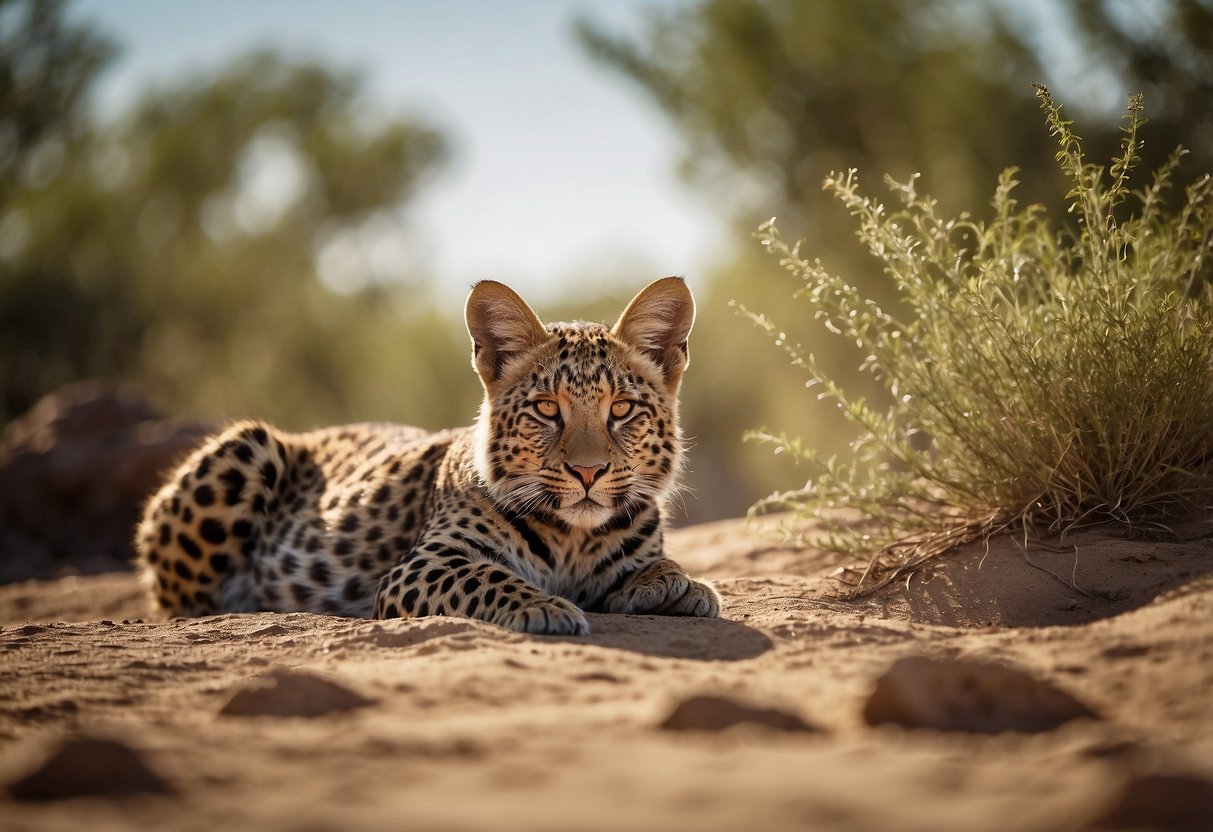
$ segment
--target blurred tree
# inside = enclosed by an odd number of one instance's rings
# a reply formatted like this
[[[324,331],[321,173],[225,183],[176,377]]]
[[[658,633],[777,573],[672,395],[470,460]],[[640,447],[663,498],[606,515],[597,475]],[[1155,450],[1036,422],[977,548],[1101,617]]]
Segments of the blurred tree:
[[[688,144],[682,168],[693,182],[737,195],[737,173],[745,174],[751,197],[743,208],[790,212],[783,224],[814,222],[822,178],[828,170],[855,166],[900,177],[918,170],[937,195],[968,207],[985,202],[995,174],[1011,164],[1052,174],[1052,147],[1041,135],[1039,114],[1028,82],[1038,80],[1055,84],[1059,97],[1086,92],[1070,106],[1088,118],[1103,117],[1102,139],[1117,134],[1116,120],[1128,92],[1146,89],[1151,139],[1160,162],[1180,142],[1191,145],[1198,169],[1206,169],[1213,151],[1213,4],[1206,0],[1163,0],[1144,9],[1108,0],[1061,0],[1034,17],[1014,2],[943,0],[819,0],[706,0],[702,3],[652,9],[640,39],[614,35],[589,21],[579,24],[578,34],[592,56],[636,81],[674,121]],[[1090,94],[1092,78],[1103,86],[1103,96]]]
[[[62,153],[62,146],[82,126],[83,100],[90,84],[114,54],[113,45],[99,35],[62,23],[62,0],[40,0],[30,3],[13,0],[0,0],[0,200],[4,200],[23,169],[53,164],[53,155]],[[40,160],[33,152],[40,149],[43,154]]]
[[[697,440],[690,481],[699,497],[688,502],[698,517],[735,513],[786,478],[761,449],[743,451],[736,446],[743,428],[762,426],[789,431],[844,455],[850,430],[838,416],[814,407],[798,372],[726,307],[731,298],[773,315],[792,341],[800,341],[820,356],[824,370],[872,396],[879,393],[856,368],[863,357],[803,319],[780,313],[796,285],[746,238],[761,220],[777,214],[785,234],[806,238],[804,250],[884,304],[893,300],[888,282],[855,242],[852,218],[820,192],[826,173],[856,166],[870,183],[886,172],[900,179],[921,171],[920,188],[939,199],[945,213],[986,206],[1002,168],[1022,167],[1020,198],[1059,210],[1065,192],[1029,81],[1046,80],[1078,113],[1092,158],[1107,158],[1127,92],[1145,89],[1150,117],[1144,166],[1153,167],[1181,141],[1194,151],[1185,169],[1213,170],[1213,5],[1207,0],[1163,0],[1148,7],[1105,0],[1069,0],[1028,6],[1011,0],[816,0],[705,0],[675,7],[655,5],[638,35],[618,35],[588,20],[578,24],[578,35],[591,56],[639,85],[675,125],[684,141],[683,175],[737,223],[738,252],[699,288],[700,314],[692,344],[693,365],[684,396],[684,419]],[[705,367],[729,389],[694,381]]]
[[[1075,62],[1076,74],[1116,84],[1120,91],[1143,91],[1150,119],[1151,156],[1142,164],[1152,169],[1178,144],[1183,143],[1194,155],[1189,170],[1213,171],[1213,0],[1165,0],[1148,4],[1130,4],[1101,0],[1068,0],[1060,6],[1073,22],[1076,40],[1074,51],[1086,59]],[[1077,80],[1051,72],[1047,51],[1037,50],[1036,57],[1043,71],[1062,95],[1075,88],[1074,109],[1093,115],[1081,96],[1083,88]],[[1112,115],[1111,106],[1107,106],[1103,114]]]
[[[7,4],[0,81],[6,105],[0,135],[17,135],[0,196],[0,415],[13,415],[63,381],[108,374],[132,379],[174,408],[201,416],[261,415],[295,426],[352,418],[389,417],[436,425],[469,419],[476,397],[462,332],[430,307],[426,288],[410,272],[404,206],[444,157],[444,141],[423,124],[374,117],[360,98],[360,77],[265,52],[243,58],[213,75],[161,87],[115,123],[98,124],[89,119],[83,94],[111,51],[102,39],[63,23],[58,2]],[[470,383],[453,391],[448,380],[457,366]],[[437,391],[432,397],[411,396],[413,386]]]

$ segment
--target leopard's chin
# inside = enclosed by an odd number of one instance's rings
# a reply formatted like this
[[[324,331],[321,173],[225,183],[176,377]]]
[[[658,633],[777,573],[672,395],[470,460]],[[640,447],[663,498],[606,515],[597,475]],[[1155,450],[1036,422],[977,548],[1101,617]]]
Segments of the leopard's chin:
[[[613,515],[612,509],[602,505],[588,496],[571,505],[560,508],[555,512],[558,517],[571,527],[585,529],[591,529],[602,525],[610,520]]]

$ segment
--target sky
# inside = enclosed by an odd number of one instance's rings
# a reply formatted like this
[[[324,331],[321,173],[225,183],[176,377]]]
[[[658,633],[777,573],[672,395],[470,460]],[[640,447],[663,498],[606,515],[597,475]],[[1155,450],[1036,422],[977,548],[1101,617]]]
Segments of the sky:
[[[122,52],[98,85],[96,105],[103,116],[119,113],[151,84],[214,67],[249,50],[265,46],[324,59],[366,73],[371,100],[387,114],[419,115],[447,135],[454,150],[446,169],[408,209],[408,240],[383,250],[431,276],[440,288],[461,293],[475,280],[494,277],[531,294],[552,297],[636,285],[667,274],[696,275],[724,249],[725,220],[678,179],[675,168],[681,148],[670,124],[628,81],[592,62],[576,41],[572,24],[581,15],[621,31],[639,31],[644,7],[676,5],[684,0],[449,0],[445,2],[346,0],[339,4],[309,0],[209,0],[203,4],[155,0],[79,0],[70,7],[73,19],[93,22],[119,45]]]

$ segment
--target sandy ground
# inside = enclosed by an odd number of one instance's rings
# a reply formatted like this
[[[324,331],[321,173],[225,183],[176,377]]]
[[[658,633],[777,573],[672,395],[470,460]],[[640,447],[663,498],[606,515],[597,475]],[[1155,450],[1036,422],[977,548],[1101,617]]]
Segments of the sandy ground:
[[[1063,551],[1033,546],[1027,557],[1010,539],[971,549],[860,602],[839,601],[828,563],[812,552],[781,549],[736,521],[684,529],[672,535],[671,552],[692,571],[715,580],[728,605],[722,621],[591,615],[592,635],[582,638],[528,637],[459,618],[377,622],[298,614],[263,614],[145,623],[143,602],[129,574],[0,586],[0,829],[565,830],[960,830],[1213,829],[1213,524],[1193,524],[1168,544],[1089,533]]]

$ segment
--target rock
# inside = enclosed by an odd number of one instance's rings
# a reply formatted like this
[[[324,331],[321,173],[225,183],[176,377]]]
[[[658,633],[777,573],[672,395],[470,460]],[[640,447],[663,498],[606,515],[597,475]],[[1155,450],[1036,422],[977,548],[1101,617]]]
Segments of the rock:
[[[309,673],[276,670],[252,686],[238,690],[220,711],[221,715],[232,716],[315,717],[337,712],[344,712],[374,704],[373,700],[367,699],[333,682]]]
[[[170,785],[145,762],[139,752],[124,744],[113,740],[84,737],[68,739],[34,771],[10,785],[9,792],[14,799],[25,801],[44,801],[86,796],[116,797],[139,794],[167,794],[173,791]]]
[[[792,713],[772,708],[752,706],[724,696],[706,695],[696,695],[684,700],[676,705],[672,712],[659,726],[664,730],[685,731],[708,731],[719,732],[742,724],[759,726],[763,728],[787,732],[811,732],[819,730]]]
[[[1028,733],[1049,731],[1070,720],[1082,717],[1098,718],[1090,708],[1069,694],[1035,678],[1022,670],[1001,663],[909,657],[897,660],[877,681],[875,689],[865,704],[863,715],[868,724],[893,723],[904,727],[988,734],[1010,731]]]
[[[167,421],[136,393],[108,382],[92,381],[73,384],[43,398],[27,413],[10,423],[0,435],[0,583],[72,573],[96,573],[130,568],[132,530],[146,497],[159,485],[166,469],[196,446],[211,429],[200,423]]]
[[[1086,828],[1093,829],[1140,829],[1163,830],[1167,832],[1206,832],[1213,824],[1213,782],[1202,778],[1176,774],[1146,774],[1135,776],[1127,781],[1104,812]]]

